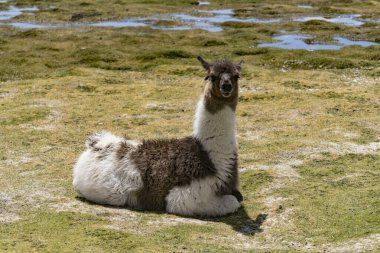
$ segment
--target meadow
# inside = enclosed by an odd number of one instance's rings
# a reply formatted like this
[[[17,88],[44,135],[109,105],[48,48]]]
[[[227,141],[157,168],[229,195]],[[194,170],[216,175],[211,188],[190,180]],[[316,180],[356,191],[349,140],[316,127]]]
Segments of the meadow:
[[[0,2],[0,13],[14,6],[21,8],[37,6],[39,11],[26,12],[0,23],[0,252],[376,252],[380,250],[380,46],[348,46],[338,50],[324,50],[312,51],[257,47],[261,43],[273,42],[273,36],[288,32],[313,36],[306,43],[336,43],[334,36],[380,43],[380,2],[372,0],[260,1],[231,1],[215,0],[206,5],[198,5],[193,1],[122,0],[102,1],[71,0],[53,1],[27,0]],[[174,138],[190,135],[196,102],[204,87],[204,71],[196,58],[199,54],[209,61],[228,58],[235,62],[244,59],[237,114],[239,153],[240,187],[244,198],[243,207],[235,214],[219,218],[190,218],[161,213],[141,212],[92,204],[78,197],[72,186],[72,168],[84,147],[84,141],[89,134],[104,129],[131,139]],[[131,27],[97,27],[89,25],[71,25],[177,13],[189,13],[201,17],[215,15],[205,10],[232,9],[235,18],[281,19],[281,22],[265,23],[230,21],[219,23],[221,31],[215,32],[199,29],[180,30],[160,29],[151,26]],[[293,17],[308,16],[328,17],[361,13],[362,26],[353,26],[321,20],[296,21]],[[62,24],[67,26],[54,28],[19,29],[6,22],[28,22],[34,24]],[[152,20],[152,25],[172,28],[183,25],[184,20]]]

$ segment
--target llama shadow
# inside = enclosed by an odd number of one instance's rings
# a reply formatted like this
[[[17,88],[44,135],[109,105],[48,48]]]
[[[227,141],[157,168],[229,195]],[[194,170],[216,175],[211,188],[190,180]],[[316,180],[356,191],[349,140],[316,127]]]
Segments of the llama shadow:
[[[236,213],[230,214],[226,216],[213,218],[209,217],[190,217],[197,219],[210,222],[217,222],[224,223],[230,226],[237,232],[247,236],[254,236],[255,234],[263,232],[263,230],[261,227],[267,218],[268,214],[260,214],[253,220],[247,213],[243,205]],[[159,211],[145,211],[127,208],[128,207],[118,207],[107,205],[101,205],[108,208],[117,209],[126,209],[138,212],[144,213],[148,213],[165,214],[165,212]],[[79,201],[83,202],[90,205],[100,205],[98,204],[79,196],[74,197]],[[190,218],[187,216],[180,216],[186,218]]]
[[[254,219],[251,218],[247,213],[243,205],[236,213],[227,216],[215,218],[211,218],[203,219],[203,220],[215,222],[221,222],[231,226],[235,231],[244,235],[249,236],[254,236],[255,234],[263,232],[263,230],[261,227],[267,218],[268,214],[260,214]]]

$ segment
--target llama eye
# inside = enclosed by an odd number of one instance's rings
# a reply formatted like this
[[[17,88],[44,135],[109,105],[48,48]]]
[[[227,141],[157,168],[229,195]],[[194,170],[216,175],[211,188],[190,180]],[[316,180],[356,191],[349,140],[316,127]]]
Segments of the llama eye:
[[[216,76],[211,76],[211,81],[214,82],[218,79],[217,78]]]

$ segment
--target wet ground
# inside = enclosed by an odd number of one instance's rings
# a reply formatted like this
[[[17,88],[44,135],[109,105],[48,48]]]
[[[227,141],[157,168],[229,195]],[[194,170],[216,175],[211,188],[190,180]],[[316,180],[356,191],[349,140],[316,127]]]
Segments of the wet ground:
[[[20,29],[46,28],[47,29],[88,26],[97,27],[150,27],[154,29],[165,30],[187,30],[198,29],[205,30],[209,32],[219,32],[223,30],[222,24],[226,22],[237,22],[263,24],[280,23],[290,22],[294,21],[299,22],[306,22],[312,20],[317,20],[354,27],[359,27],[367,23],[366,21],[360,20],[361,14],[341,15],[337,15],[328,17],[318,16],[301,16],[289,18],[259,19],[254,17],[244,18],[235,16],[234,9],[204,10],[197,9],[189,13],[177,13],[137,18],[132,18],[112,21],[90,22],[73,22],[65,24],[54,24],[26,22],[11,22],[12,19],[22,14],[27,13],[32,14],[40,10],[36,7],[22,8],[11,6],[8,10],[0,11],[0,19],[3,25],[8,25]],[[258,44],[258,47],[274,47],[286,49],[325,50],[338,50],[345,46],[356,45],[365,47],[380,44],[368,41],[353,41],[343,37],[334,37],[335,43],[331,44],[306,43],[305,39],[313,38],[306,34],[293,33],[286,34],[273,37],[273,40],[280,42],[266,43]],[[174,22],[174,24],[168,25],[159,25],[161,21]],[[298,5],[299,8],[314,8],[310,5]],[[198,2],[199,5],[208,5],[210,2]]]
[[[310,51],[321,50],[338,50],[344,47],[348,46],[352,46],[354,45],[366,47],[376,45],[380,45],[379,43],[377,43],[366,41],[353,41],[346,38],[340,37],[334,37],[334,44],[330,44],[308,43],[305,40],[314,38],[312,36],[285,34],[287,35],[274,36],[272,39],[279,42],[268,43],[264,43],[258,44],[258,47],[269,47],[287,49],[302,49]]]
[[[226,22],[262,23],[281,23],[294,21],[301,22],[305,22],[311,20],[321,20],[337,24],[342,24],[348,26],[359,27],[367,22],[363,20],[358,20],[361,16],[360,14],[342,15],[337,15],[328,17],[316,16],[305,16],[289,18],[264,19],[260,19],[253,17],[246,18],[236,17],[233,9],[221,9],[217,10],[195,10],[190,13],[176,13],[158,16],[154,16],[101,22],[57,24],[49,24],[45,23],[41,24],[28,22],[2,22],[2,24],[12,26],[23,29],[38,28],[56,28],[74,26],[91,26],[114,27],[130,27],[149,26],[156,29],[169,30],[179,30],[200,29],[212,32],[218,32],[224,29],[219,25]],[[34,6],[29,8],[19,8],[12,6],[7,10],[0,12],[0,20],[9,20],[24,13],[32,13],[38,11],[38,8]],[[154,21],[177,21],[181,24],[168,27],[155,25]],[[305,5],[299,5],[300,8],[311,8],[311,6]],[[204,5],[208,2],[198,2],[202,5]]]

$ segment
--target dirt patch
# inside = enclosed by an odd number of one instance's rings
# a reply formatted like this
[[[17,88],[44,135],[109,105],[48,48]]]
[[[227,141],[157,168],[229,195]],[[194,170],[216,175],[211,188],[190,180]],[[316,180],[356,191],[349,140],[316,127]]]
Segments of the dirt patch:
[[[344,137],[351,139],[360,137],[360,134],[358,133],[347,132],[342,129],[338,129],[340,128],[332,130],[333,133],[338,134]],[[330,131],[329,129],[328,131]]]
[[[340,80],[345,83],[354,86],[360,86],[375,85],[379,83],[380,82],[380,78],[368,77],[358,70],[353,70],[353,74],[351,75],[343,74],[340,76]]]
[[[118,208],[103,206],[101,205],[91,204],[85,201],[75,200],[65,198],[60,201],[65,201],[63,202],[57,203],[50,206],[54,211],[61,212],[67,211],[70,212],[75,212],[84,214],[88,214],[100,216],[108,217],[112,215],[116,216],[120,216],[132,218],[136,218],[136,212],[134,212],[124,208]]]
[[[358,144],[350,142],[339,143],[329,142],[321,142],[319,147],[312,147],[304,149],[299,151],[302,155],[308,156],[311,158],[320,158],[323,154],[327,153],[339,155],[356,154],[361,154],[365,155],[370,154],[377,154],[380,147],[380,141],[376,141],[378,142],[374,142],[366,144]]]
[[[204,225],[209,223],[210,222],[194,219],[190,218],[176,217],[172,217],[170,218],[165,218],[158,220],[152,221],[148,221],[147,223],[148,225],[161,226],[175,226],[181,224],[187,224]]]
[[[326,244],[321,247],[322,248],[324,252],[332,252],[336,253],[341,252],[364,252],[375,251],[379,250],[380,246],[380,234],[375,234],[367,237],[343,242],[340,242],[336,244]]]
[[[23,156],[23,157],[16,158],[12,158],[3,160],[0,160],[0,163],[2,163],[6,165],[13,165],[13,166],[21,164],[26,164],[31,162],[32,160],[33,159],[27,156]]]
[[[10,223],[15,222],[21,220],[21,217],[14,213],[12,213],[2,210],[0,210],[0,224]]]
[[[13,90],[5,91],[0,91],[0,98],[12,98],[16,96],[17,92],[17,90],[15,89],[11,89]]]
[[[237,136],[239,138],[244,138],[242,139],[250,141],[254,140],[258,140],[262,139],[262,134],[259,132],[246,131],[246,132],[239,133]]]
[[[144,108],[150,110],[165,110],[169,108],[169,106],[168,105],[163,103],[151,102],[152,103],[148,103],[144,105]]]
[[[66,190],[61,187],[57,187],[53,185],[47,184],[43,186],[34,182],[26,184],[22,184],[22,189],[14,189],[14,183],[12,189],[4,189],[0,194],[0,223],[9,223],[17,221],[21,219],[19,215],[20,212],[27,210],[40,208],[48,203],[48,202],[57,200],[63,193]]]
[[[55,100],[39,99],[34,99],[34,100],[30,102],[29,107],[35,108],[36,107],[46,107],[51,108],[65,106],[65,103],[64,103],[60,101]]]
[[[47,131],[56,129],[59,123],[62,118],[63,114],[60,110],[55,109],[51,109],[49,115],[48,113],[47,118],[37,125],[31,124],[21,124],[20,126],[23,128],[33,129],[36,130]]]
[[[261,171],[268,170],[269,170],[273,167],[266,165],[258,165],[256,166],[249,166],[241,168],[239,170],[240,173],[243,173],[247,171],[254,170]]]
[[[130,210],[125,208],[120,208],[91,204],[85,201],[68,199],[64,198],[62,202],[51,205],[49,208],[57,212],[72,212],[95,215],[107,218],[112,223],[104,226],[108,228],[136,234],[148,234],[168,226],[176,226],[180,224],[187,224],[204,225],[209,223],[209,222],[191,218],[177,217],[161,217],[157,219],[149,216],[149,214]],[[172,216],[167,214],[162,214],[165,216]]]

